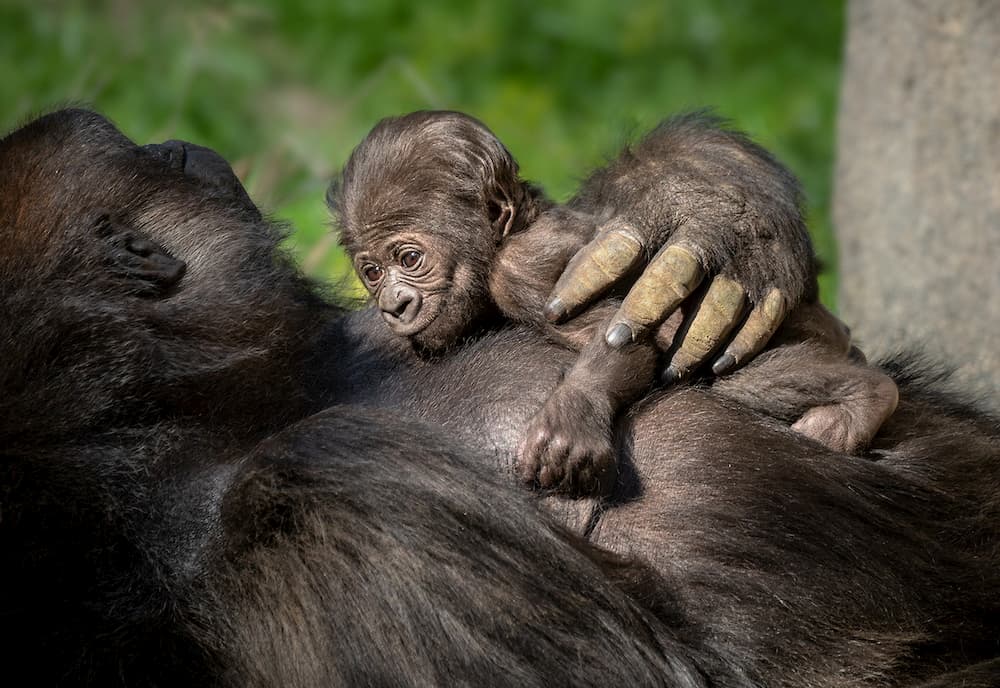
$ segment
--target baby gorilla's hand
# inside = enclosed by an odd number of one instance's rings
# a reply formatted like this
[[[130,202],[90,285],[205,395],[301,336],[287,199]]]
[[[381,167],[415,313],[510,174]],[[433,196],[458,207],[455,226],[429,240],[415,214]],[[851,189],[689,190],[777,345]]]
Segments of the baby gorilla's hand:
[[[525,482],[574,496],[599,496],[608,494],[616,479],[615,456],[611,440],[612,410],[605,396],[564,383],[555,390],[543,407],[531,420],[520,451],[519,474]]]

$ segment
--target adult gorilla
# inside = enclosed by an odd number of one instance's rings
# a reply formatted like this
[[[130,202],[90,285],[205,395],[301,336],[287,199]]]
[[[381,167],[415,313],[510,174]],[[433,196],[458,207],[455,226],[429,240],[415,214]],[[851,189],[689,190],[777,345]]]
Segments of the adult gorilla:
[[[989,686],[996,677],[1000,621],[1000,467],[997,424],[900,378],[904,397],[869,458],[833,455],[733,400],[760,392],[742,387],[738,374],[710,388],[680,388],[646,401],[623,430],[623,448],[633,467],[609,506],[553,501],[601,549],[554,525],[531,499],[496,476],[495,464],[510,458],[522,427],[567,362],[528,331],[492,334],[440,361],[414,366],[393,355],[393,343],[369,314],[345,315],[321,301],[275,248],[278,236],[260,217],[226,167],[207,151],[180,144],[138,148],[97,115],[72,110],[40,119],[0,141],[0,318],[0,423],[3,646],[8,677],[32,676],[31,684],[160,685],[518,685],[831,686],[916,685],[921,679]],[[463,446],[413,418],[423,417],[467,440]],[[340,406],[309,416],[330,401],[384,407],[379,411]]]

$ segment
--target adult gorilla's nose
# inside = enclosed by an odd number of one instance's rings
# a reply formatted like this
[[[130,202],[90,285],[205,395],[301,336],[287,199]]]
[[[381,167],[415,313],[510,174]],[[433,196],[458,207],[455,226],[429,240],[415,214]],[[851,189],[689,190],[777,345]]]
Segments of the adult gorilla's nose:
[[[229,163],[218,153],[211,149],[188,142],[177,140],[170,140],[160,144],[149,144],[141,148],[161,159],[172,169],[200,182],[207,187],[221,195],[230,197],[256,209]]]
[[[161,160],[172,170],[183,173],[187,155],[184,142],[177,140],[171,140],[160,144],[150,144],[142,146],[142,150],[151,154]]]
[[[387,285],[380,294],[379,305],[383,317],[390,326],[406,326],[414,321],[421,307],[422,297],[420,291],[408,285],[402,284]]]

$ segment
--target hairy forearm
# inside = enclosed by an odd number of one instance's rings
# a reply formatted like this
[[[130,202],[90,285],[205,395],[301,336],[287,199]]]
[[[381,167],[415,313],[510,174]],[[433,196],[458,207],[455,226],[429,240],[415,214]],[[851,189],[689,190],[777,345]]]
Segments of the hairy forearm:
[[[646,247],[658,247],[670,240],[678,241],[694,252],[709,272],[737,272],[753,301],[763,298],[769,285],[781,285],[791,303],[814,297],[814,264],[812,250],[800,207],[801,193],[795,177],[768,153],[741,134],[723,129],[720,119],[700,114],[678,116],[663,123],[636,145],[623,151],[616,159],[590,176],[568,206],[606,221],[616,217],[632,226]],[[738,257],[739,266],[731,264]]]

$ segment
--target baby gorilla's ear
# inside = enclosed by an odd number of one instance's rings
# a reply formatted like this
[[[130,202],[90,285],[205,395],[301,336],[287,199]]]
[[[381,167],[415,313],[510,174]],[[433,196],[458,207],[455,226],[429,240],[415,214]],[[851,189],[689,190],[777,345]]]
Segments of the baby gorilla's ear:
[[[524,195],[517,162],[496,136],[482,125],[478,123],[468,145],[468,160],[472,165],[472,173],[481,181],[488,219],[493,230],[496,241],[501,243],[511,232],[520,230],[519,213],[524,209],[520,207]]]
[[[515,207],[511,201],[505,197],[498,197],[494,196],[487,200],[487,211],[490,224],[498,241],[501,241],[506,238],[513,228],[516,211]]]

